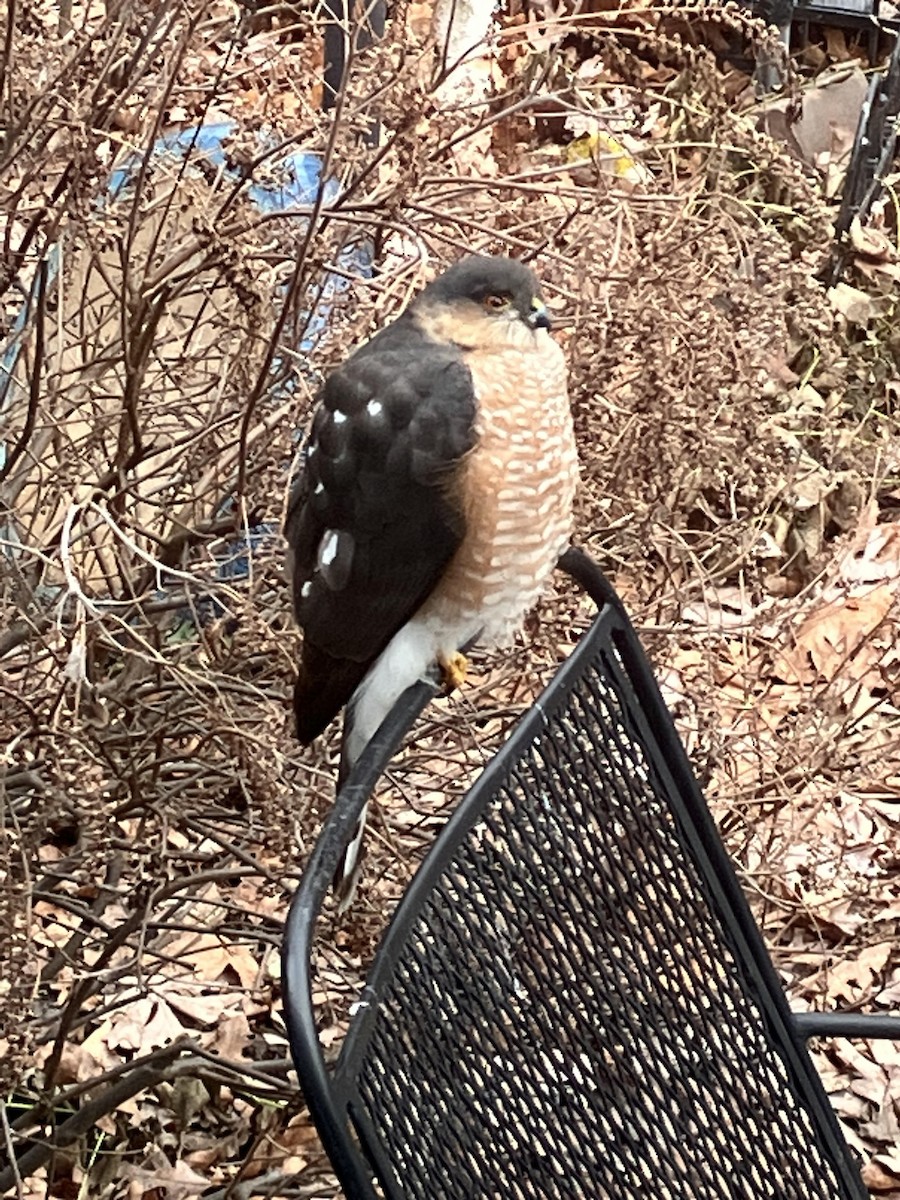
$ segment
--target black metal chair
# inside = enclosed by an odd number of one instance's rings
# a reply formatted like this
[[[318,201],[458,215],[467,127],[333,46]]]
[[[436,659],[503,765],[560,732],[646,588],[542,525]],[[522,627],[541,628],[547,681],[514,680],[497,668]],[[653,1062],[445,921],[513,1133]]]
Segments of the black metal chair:
[[[896,31],[898,23],[895,14],[882,9],[881,0],[801,0],[793,6],[792,22],[797,30],[801,43],[808,42],[810,26],[817,25],[826,28],[844,28],[867,36],[869,58],[874,62],[876,58],[880,32]]]
[[[823,274],[824,283],[832,287],[840,279],[852,250],[849,244],[850,229],[855,218],[865,223],[874,204],[882,194],[885,180],[892,170],[896,155],[898,136],[897,122],[900,115],[900,36],[896,36],[889,62],[884,70],[872,73],[859,118],[855,140],[843,188],[840,208],[835,223],[835,246]]]
[[[635,633],[614,594],[590,559],[571,551],[560,565],[587,587],[600,609],[594,624],[454,812],[403,898],[382,942],[334,1071],[325,1066],[312,1003],[312,937],[334,867],[362,805],[399,741],[436,689],[423,683],[407,693],[359,762],[324,827],[291,910],[285,938],[285,1003],[291,1046],[301,1085],[332,1163],[350,1200],[479,1200],[485,1198],[663,1200],[862,1200],[867,1194],[804,1045],[810,1035],[900,1036],[900,1018],[831,1014],[792,1015]]]

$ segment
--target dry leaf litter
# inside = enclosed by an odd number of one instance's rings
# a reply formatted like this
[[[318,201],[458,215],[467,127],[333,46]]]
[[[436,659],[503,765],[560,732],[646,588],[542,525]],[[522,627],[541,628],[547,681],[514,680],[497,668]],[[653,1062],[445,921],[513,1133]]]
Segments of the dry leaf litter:
[[[0,724],[2,817],[0,1048],[20,1178],[2,1178],[23,1197],[331,1197],[339,1195],[294,1084],[280,1009],[278,950],[286,907],[333,791],[336,733],[304,752],[293,741],[288,701],[297,649],[277,532],[298,440],[323,373],[464,249],[535,255],[568,354],[583,469],[578,535],[614,579],[637,624],[795,1007],[900,1008],[899,715],[895,705],[900,537],[897,447],[896,222],[889,202],[855,238],[852,271],[831,293],[817,282],[856,115],[832,94],[827,145],[813,130],[798,150],[769,134],[734,50],[772,39],[760,26],[710,5],[563,6],[538,21],[513,5],[487,27],[488,47],[448,80],[437,79],[426,3],[399,12],[382,45],[361,55],[337,122],[322,119],[318,17],[303,5],[245,13],[228,2],[57,6],[48,1],[15,10],[0,187],[8,218],[3,265],[5,337],[20,346],[3,416]],[[322,1040],[336,1054],[359,981],[390,911],[448,811],[589,623],[591,606],[560,579],[510,654],[477,657],[465,691],[430,707],[379,793],[360,901],[345,919],[328,918],[320,946]],[[874,1193],[900,1197],[900,1048],[842,1041],[816,1048],[816,1064]],[[320,155],[343,189],[339,204],[286,216],[252,204],[250,187],[277,184],[285,146]],[[233,120],[224,163],[146,154],[165,128]],[[807,72],[851,63],[865,51],[835,31],[802,53]],[[383,271],[371,280],[353,277],[352,245],[373,236]],[[328,266],[350,279],[332,294],[325,328],[310,323]],[[112,197],[111,172],[132,161],[131,183]],[[382,120],[379,144],[359,146],[374,111]],[[818,86],[793,77],[789,95]],[[38,264],[55,256],[56,284]]]

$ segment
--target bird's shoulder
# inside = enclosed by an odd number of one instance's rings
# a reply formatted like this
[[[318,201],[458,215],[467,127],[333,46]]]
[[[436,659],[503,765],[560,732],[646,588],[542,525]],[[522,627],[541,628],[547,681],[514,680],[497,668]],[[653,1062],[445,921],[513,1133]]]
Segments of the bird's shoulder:
[[[444,399],[471,393],[471,375],[461,349],[453,343],[439,342],[418,326],[413,318],[404,314],[360,346],[330,373],[326,380],[323,397],[327,407],[341,401],[350,415],[370,398],[367,394],[375,390],[414,392],[417,399],[428,399],[437,388],[444,393]]]
[[[465,455],[473,443],[477,403],[471,370],[457,345],[437,342],[405,316],[373,336],[327,376],[312,427],[310,442],[322,456],[348,463],[352,453],[355,462],[382,465],[388,474],[424,482]]]

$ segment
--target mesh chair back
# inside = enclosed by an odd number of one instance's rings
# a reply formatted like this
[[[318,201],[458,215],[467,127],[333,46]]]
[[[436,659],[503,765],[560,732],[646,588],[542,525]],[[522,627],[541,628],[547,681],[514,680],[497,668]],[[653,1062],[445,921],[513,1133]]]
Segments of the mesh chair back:
[[[311,1009],[294,1019],[294,1048],[304,1089],[348,1196],[427,1200],[491,1198],[657,1200],[832,1200],[867,1196],[838,1129],[685,757],[637,640],[622,613],[607,605],[551,684],[462,802],[416,876],[385,936],[333,1076],[324,1071],[317,1047],[310,1053]],[[288,1006],[305,1003],[309,941],[296,923],[287,943]],[[319,901],[306,895],[295,918],[307,926]]]

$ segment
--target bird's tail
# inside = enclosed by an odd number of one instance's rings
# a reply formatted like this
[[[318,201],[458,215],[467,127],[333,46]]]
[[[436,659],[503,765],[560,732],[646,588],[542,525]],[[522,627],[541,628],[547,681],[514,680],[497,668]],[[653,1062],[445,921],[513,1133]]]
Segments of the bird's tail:
[[[337,905],[337,914],[342,915],[351,905],[355,897],[361,871],[368,807],[367,801],[359,816],[352,838],[346,847],[333,877],[333,888]]]
[[[435,638],[427,622],[414,618],[397,633],[357,688],[345,710],[338,783],[339,792],[359,757],[393,707],[407,689],[428,672],[435,655]],[[338,912],[343,913],[352,903],[359,879],[368,807],[368,802],[361,813],[352,837],[346,848],[333,878],[333,886],[338,902]]]
[[[334,874],[332,882],[339,915],[343,914],[352,904],[356,893],[361,869],[369,804],[368,800],[361,811],[352,835],[345,848]],[[338,796],[359,754],[351,755],[353,712],[352,702],[344,714],[344,726],[342,734],[341,752],[337,783]]]

